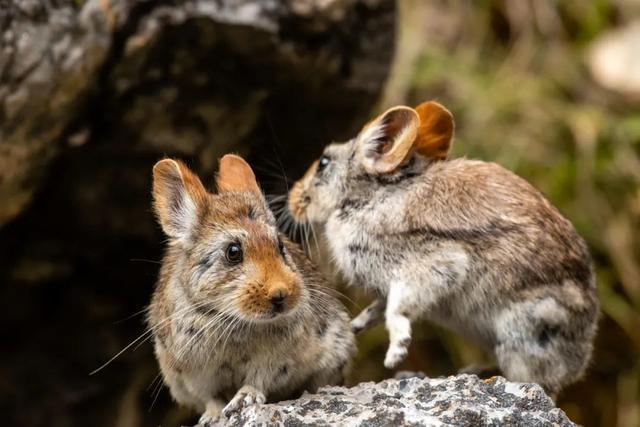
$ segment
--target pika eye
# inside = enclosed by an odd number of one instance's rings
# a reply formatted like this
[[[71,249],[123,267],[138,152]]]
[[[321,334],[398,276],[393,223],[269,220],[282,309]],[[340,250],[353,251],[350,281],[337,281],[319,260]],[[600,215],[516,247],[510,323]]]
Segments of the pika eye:
[[[236,242],[229,244],[226,249],[225,254],[226,260],[231,264],[238,264],[242,262],[243,258],[243,253],[242,248],[240,244]]]
[[[319,160],[317,171],[319,172],[326,168],[326,167],[330,162],[331,159],[327,156],[326,155],[322,155]]]

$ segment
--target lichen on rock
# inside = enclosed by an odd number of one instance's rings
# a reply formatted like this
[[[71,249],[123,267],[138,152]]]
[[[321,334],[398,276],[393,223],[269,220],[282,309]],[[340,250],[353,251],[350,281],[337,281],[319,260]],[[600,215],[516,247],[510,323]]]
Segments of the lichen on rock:
[[[494,377],[488,380],[483,380],[474,375],[463,374],[444,378],[425,378],[391,379],[376,383],[362,383],[352,388],[338,387],[324,387],[314,394],[305,394],[298,399],[269,404],[250,406],[229,418],[220,419],[218,426],[360,426],[364,427],[393,426],[545,426],[574,426],[563,411],[556,406],[539,385],[534,384],[510,382],[501,377]]]

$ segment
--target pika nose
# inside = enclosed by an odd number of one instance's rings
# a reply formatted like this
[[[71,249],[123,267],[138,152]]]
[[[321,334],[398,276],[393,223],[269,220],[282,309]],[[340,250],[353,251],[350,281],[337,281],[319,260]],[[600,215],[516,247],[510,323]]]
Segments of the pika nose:
[[[285,301],[288,295],[286,291],[283,289],[277,289],[277,290],[270,294],[270,300],[273,306],[274,310],[278,312],[283,311]]]

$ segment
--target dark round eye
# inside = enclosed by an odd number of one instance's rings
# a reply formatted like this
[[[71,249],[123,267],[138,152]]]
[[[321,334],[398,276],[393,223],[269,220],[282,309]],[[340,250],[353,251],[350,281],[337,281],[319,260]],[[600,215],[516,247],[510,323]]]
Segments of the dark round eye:
[[[318,171],[322,171],[330,162],[330,158],[327,156],[326,155],[322,155],[319,160],[319,161],[317,169]]]
[[[225,254],[226,259],[229,263],[234,264],[239,264],[243,259],[243,253],[242,248],[240,244],[236,242],[229,244],[226,249]]]

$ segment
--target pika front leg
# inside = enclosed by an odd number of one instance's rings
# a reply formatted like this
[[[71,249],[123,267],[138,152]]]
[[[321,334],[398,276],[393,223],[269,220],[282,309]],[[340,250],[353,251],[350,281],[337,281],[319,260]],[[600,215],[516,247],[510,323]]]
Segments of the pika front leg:
[[[223,400],[218,399],[213,399],[207,403],[205,411],[200,418],[198,423],[198,427],[211,427],[215,424],[219,417],[225,405]]]
[[[246,385],[241,388],[238,391],[228,404],[224,408],[222,412],[225,417],[230,417],[235,412],[239,411],[244,407],[256,404],[262,404],[266,402],[266,397],[263,392],[250,385]]]
[[[390,344],[385,357],[384,366],[389,369],[393,369],[401,362],[405,359],[408,353],[408,348],[411,341],[411,322],[408,316],[409,311],[408,308],[409,290],[406,284],[402,282],[395,282],[391,284],[388,296],[385,315],[386,319],[386,326],[389,333]]]
[[[382,298],[376,298],[373,302],[358,314],[351,322],[352,331],[356,334],[362,332],[371,328],[382,322],[384,315],[385,303],[386,301]]]

